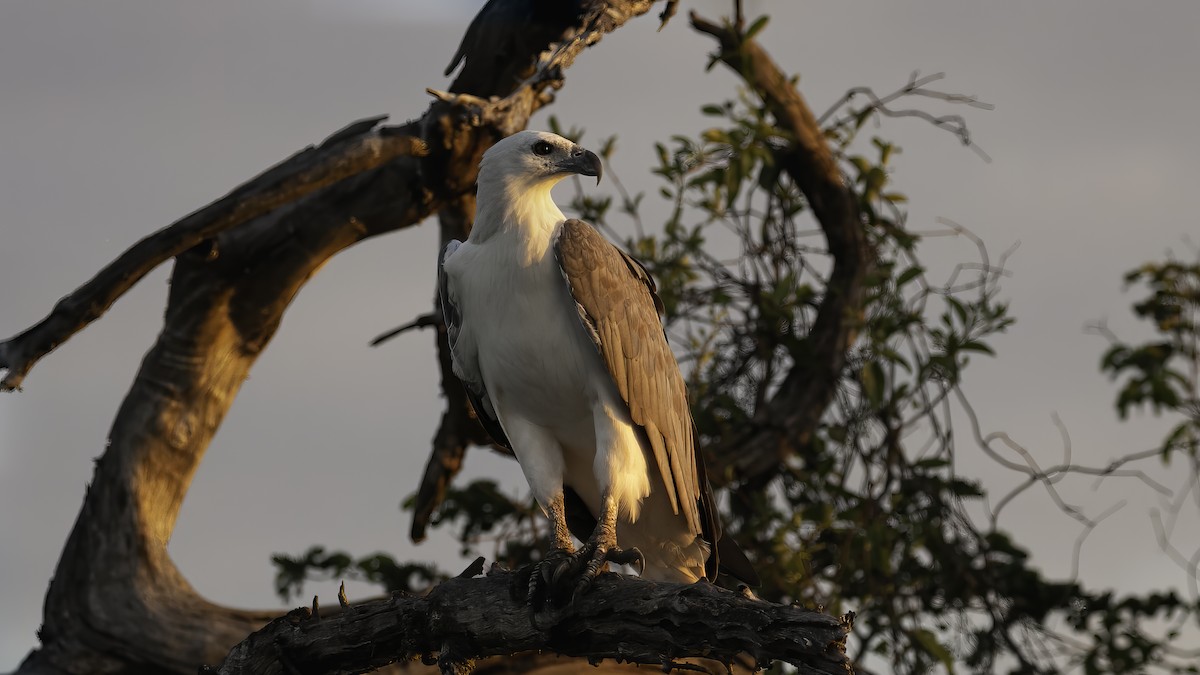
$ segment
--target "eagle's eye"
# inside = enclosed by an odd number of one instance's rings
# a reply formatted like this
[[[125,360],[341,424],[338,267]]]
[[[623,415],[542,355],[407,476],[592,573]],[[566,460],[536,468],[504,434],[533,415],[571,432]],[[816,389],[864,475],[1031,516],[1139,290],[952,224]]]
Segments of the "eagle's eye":
[[[551,154],[553,150],[553,146],[549,143],[543,140],[535,143],[532,148],[535,155],[544,156]]]

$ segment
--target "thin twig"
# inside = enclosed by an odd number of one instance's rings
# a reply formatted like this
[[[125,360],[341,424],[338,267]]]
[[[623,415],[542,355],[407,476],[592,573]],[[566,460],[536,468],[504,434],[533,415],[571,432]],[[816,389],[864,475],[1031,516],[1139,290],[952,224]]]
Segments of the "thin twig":
[[[375,347],[404,333],[414,329],[421,329],[431,327],[440,327],[443,322],[443,318],[440,313],[432,312],[420,316],[405,324],[380,334],[374,338],[369,343],[370,346]]]

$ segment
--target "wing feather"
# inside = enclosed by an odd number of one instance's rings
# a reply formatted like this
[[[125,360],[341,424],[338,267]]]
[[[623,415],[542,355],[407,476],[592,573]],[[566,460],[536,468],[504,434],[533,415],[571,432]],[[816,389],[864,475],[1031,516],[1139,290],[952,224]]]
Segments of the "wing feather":
[[[588,224],[574,219],[564,222],[555,244],[555,253],[572,299],[584,324],[643,437],[644,446],[654,458],[663,487],[675,512],[683,515],[691,530],[712,543],[720,537],[707,482],[698,479],[704,474],[695,445],[685,383],[668,344],[659,316],[662,305],[655,292],[653,281],[640,264],[608,242]]]
[[[657,458],[671,457],[665,445],[665,439],[653,422],[648,422],[645,428],[646,434]],[[676,487],[676,480],[665,480],[664,483],[667,495],[675,513],[679,513],[680,494]],[[686,495],[688,493],[684,492],[682,494]]]

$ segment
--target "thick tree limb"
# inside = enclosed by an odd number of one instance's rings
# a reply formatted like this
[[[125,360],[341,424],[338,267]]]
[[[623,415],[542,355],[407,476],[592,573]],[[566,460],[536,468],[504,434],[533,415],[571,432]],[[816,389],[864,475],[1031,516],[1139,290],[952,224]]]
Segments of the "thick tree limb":
[[[304,149],[209,205],[144,238],[106,266],[85,284],[59,301],[48,316],[36,325],[0,344],[0,367],[8,370],[0,384],[0,391],[15,390],[38,360],[103,314],[121,296],[160,264],[226,231],[346,178],[378,167],[402,156],[419,156],[425,153],[424,142],[395,129],[376,126],[387,117],[376,117],[353,123],[318,146]],[[214,247],[209,254],[220,255]]]
[[[149,663],[162,672],[193,673],[197,663],[212,661],[269,615],[212,606],[192,590],[169,557],[166,546],[194,471],[256,358],[269,341],[296,292],[329,257],[360,239],[383,220],[417,221],[426,208],[387,188],[400,172],[377,170],[346,180],[295,205],[218,236],[220,257],[197,248],[178,256],[172,275],[163,331],[145,359],[120,409],[79,517],[69,538],[46,599],[41,636],[43,646],[22,663],[21,672],[110,672],[128,668],[130,663]],[[383,214],[374,200],[386,200],[391,208]]]
[[[804,673],[829,674],[851,672],[843,650],[852,617],[838,618],[752,598],[702,582],[694,585],[658,584],[611,574],[602,575],[591,590],[560,612],[532,616],[523,599],[513,600],[509,591],[516,573],[495,571],[486,577],[450,579],[423,597],[403,596],[360,604],[334,618],[314,619],[306,607],[275,620],[234,648],[219,669],[221,675],[290,673],[305,674],[362,672],[394,662],[420,658],[430,663],[436,658],[443,672],[466,672],[474,659],[537,649],[598,660],[613,659],[662,667],[682,659],[699,657],[727,662],[746,652],[762,667],[777,659],[794,665]]]
[[[767,405],[767,421],[746,436],[736,438],[709,453],[715,464],[711,473],[717,481],[734,479],[756,485],[771,477],[782,460],[801,451],[809,442],[834,394],[848,352],[863,322],[865,277],[874,259],[859,210],[857,195],[844,183],[842,174],[814,116],[793,82],[783,73],[756,41],[744,39],[738,26],[719,25],[691,13],[692,27],[717,39],[721,49],[717,57],[739,75],[758,93],[792,143],[779,157],[782,166],[804,194],[824,234],[833,263],[815,322],[803,345],[807,352],[795,363]]]

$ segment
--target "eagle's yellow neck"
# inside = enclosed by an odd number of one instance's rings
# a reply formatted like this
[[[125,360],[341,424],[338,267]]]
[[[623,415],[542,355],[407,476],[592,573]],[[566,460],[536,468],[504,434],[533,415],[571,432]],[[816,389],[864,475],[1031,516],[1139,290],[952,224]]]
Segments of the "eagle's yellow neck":
[[[557,227],[565,220],[565,216],[552,199],[551,190],[558,180],[544,180],[530,185],[517,182],[489,181],[481,179],[478,187],[476,217],[468,242],[481,245],[499,234],[525,250],[523,257],[530,261],[542,258],[548,250]]]

